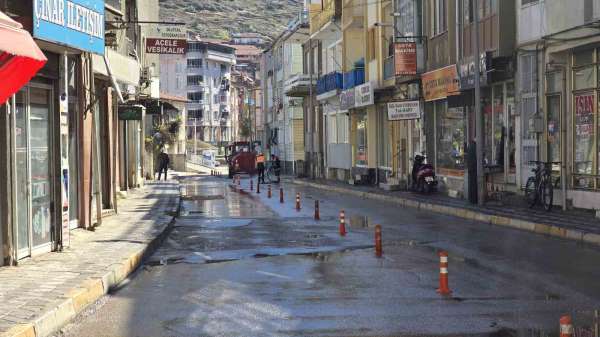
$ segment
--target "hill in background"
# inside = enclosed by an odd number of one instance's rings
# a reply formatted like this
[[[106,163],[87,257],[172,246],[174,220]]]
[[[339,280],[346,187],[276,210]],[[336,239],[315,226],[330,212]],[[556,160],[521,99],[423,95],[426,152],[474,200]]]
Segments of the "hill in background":
[[[290,20],[298,15],[302,9],[303,0],[160,0],[161,12],[161,20],[187,22],[189,31],[197,33],[201,36],[206,38],[229,39],[231,33],[256,32],[272,39],[279,35],[285,28]]]

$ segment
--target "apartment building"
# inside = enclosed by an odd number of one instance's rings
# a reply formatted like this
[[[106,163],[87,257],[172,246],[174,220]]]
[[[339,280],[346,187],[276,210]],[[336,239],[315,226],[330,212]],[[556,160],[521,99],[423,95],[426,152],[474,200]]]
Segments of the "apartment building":
[[[262,69],[265,80],[262,82],[265,102],[263,103],[269,108],[265,111],[266,117],[266,135],[263,144],[267,154],[278,156],[282,164],[282,171],[287,174],[295,174],[297,164],[303,163],[305,155],[304,150],[303,112],[302,105],[303,99],[294,95],[288,95],[290,86],[294,86],[294,82],[298,75],[303,72],[302,62],[302,43],[308,34],[308,14],[304,12],[290,22],[287,28],[262,55],[265,60],[265,68]]]
[[[163,83],[161,91],[176,96],[187,96],[187,121],[188,135],[202,141],[221,147],[235,138],[232,131],[232,115],[230,111],[231,96],[230,91],[230,84],[232,67],[236,64],[235,49],[219,41],[196,38],[188,39],[188,46],[187,53],[183,56],[164,56],[160,59],[165,68],[161,75]]]

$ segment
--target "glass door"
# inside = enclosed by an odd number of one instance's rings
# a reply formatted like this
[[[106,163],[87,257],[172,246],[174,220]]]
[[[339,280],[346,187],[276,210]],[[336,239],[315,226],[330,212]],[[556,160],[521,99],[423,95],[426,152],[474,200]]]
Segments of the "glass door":
[[[16,206],[18,259],[50,251],[52,239],[51,233],[52,223],[51,204],[53,195],[51,177],[51,136],[50,121],[52,114],[52,89],[44,87],[35,87],[31,86],[24,89],[16,95],[15,130],[16,176]]]

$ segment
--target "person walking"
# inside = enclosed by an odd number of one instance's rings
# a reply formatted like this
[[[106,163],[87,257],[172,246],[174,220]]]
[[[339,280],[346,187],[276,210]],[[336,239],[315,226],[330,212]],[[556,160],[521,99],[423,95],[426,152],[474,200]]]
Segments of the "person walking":
[[[264,184],[265,183],[264,179],[265,167],[265,157],[263,153],[259,152],[256,157],[256,165],[258,176],[259,182]]]
[[[167,178],[168,167],[170,163],[170,159],[168,155],[163,151],[165,150],[161,150],[161,152],[158,156],[158,179],[160,182],[162,173],[164,172],[164,179],[166,182]]]

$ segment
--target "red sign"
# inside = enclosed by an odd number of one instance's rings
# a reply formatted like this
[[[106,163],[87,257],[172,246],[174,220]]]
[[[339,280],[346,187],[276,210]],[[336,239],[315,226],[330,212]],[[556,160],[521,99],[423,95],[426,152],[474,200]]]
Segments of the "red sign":
[[[417,74],[417,50],[416,43],[412,42],[403,42],[395,44],[395,72],[396,76],[415,75]]]
[[[152,38],[146,38],[146,52],[150,54],[185,54],[187,51],[187,41],[184,39],[174,39]]]

